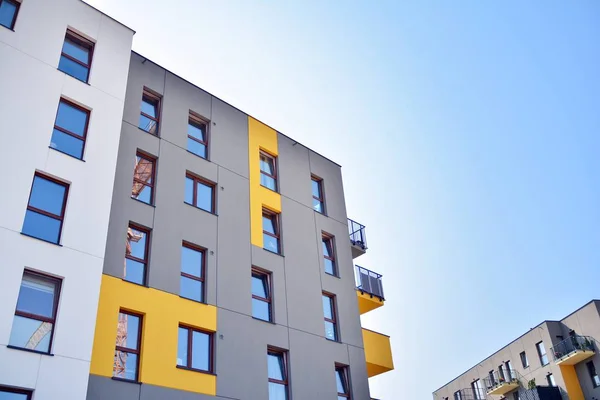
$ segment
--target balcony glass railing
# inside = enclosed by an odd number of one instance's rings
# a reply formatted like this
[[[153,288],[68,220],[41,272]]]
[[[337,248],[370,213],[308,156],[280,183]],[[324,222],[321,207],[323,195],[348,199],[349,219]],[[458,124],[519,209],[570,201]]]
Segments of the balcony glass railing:
[[[496,370],[489,374],[487,378],[484,378],[485,388],[488,393],[506,384],[518,384],[519,382],[518,378],[519,378],[518,372],[515,370],[509,370],[504,368],[500,371]]]
[[[384,295],[382,283],[382,275],[374,272],[362,267],[355,265],[356,271],[355,277],[356,279],[356,287],[363,292],[379,297],[382,300],[384,300]]]
[[[584,336],[574,335],[560,342],[551,349],[555,361],[567,356],[577,351],[595,351],[594,339],[590,337]]]
[[[365,226],[354,221],[348,218],[349,237],[352,244],[353,245],[360,247],[364,250],[368,249],[367,248],[367,244],[365,230]]]

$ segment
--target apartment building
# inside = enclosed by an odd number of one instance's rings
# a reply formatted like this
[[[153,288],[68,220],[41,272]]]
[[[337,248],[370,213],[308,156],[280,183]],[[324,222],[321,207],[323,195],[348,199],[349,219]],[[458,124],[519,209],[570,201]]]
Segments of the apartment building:
[[[4,123],[1,164],[10,174],[0,174],[1,187],[11,188],[0,212],[0,261],[4,274],[0,312],[0,397],[11,399],[271,399],[371,399],[368,378],[394,369],[389,337],[361,327],[360,315],[384,305],[382,276],[352,262],[367,251],[365,227],[347,218],[340,166],[131,50],[133,31],[79,0],[0,0],[0,50],[2,86],[0,116]]]
[[[437,400],[449,399],[458,400],[472,399],[549,400],[559,399],[580,400],[591,400],[600,398],[600,379],[595,368],[600,366],[597,339],[600,338],[600,300],[593,300],[559,321],[545,321],[535,327],[433,393],[433,398]]]

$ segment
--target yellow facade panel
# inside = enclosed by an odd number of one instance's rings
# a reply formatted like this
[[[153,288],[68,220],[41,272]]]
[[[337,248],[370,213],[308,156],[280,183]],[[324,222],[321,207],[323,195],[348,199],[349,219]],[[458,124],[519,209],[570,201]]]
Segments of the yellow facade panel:
[[[565,387],[570,400],[585,400],[578,378],[574,365],[560,365],[561,374],[565,383]]]
[[[372,331],[363,328],[362,330],[365,354],[368,376],[372,377],[394,369],[390,340],[389,336]]]
[[[369,294],[361,291],[357,289],[358,304],[359,308],[359,312],[361,315],[384,305],[384,301],[375,296]]]

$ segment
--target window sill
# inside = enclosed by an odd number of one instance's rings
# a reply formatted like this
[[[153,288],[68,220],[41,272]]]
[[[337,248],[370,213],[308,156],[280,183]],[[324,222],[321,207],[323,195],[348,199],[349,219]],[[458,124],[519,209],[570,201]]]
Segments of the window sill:
[[[270,191],[275,193],[279,194],[281,193],[277,190],[274,190],[268,187],[261,184],[260,186],[263,188],[264,188]]]
[[[153,204],[147,203],[141,200],[137,199],[133,197],[130,197],[131,199],[135,201],[151,207],[155,208],[157,207]]]
[[[325,339],[331,342],[337,343],[341,343],[339,344],[343,343],[339,340],[336,340],[325,337]]]
[[[141,385],[141,382],[135,380],[125,379],[126,378],[111,377],[112,380],[128,383],[137,384],[137,385]]]
[[[266,323],[273,325],[278,325],[273,321],[269,321],[259,318],[252,316],[252,320],[253,318],[254,320]]]
[[[281,253],[276,253],[272,251],[265,248],[263,248],[264,251],[270,254],[272,254],[283,258],[285,256]]]
[[[330,276],[334,278],[340,279],[342,278],[338,275],[330,273],[325,271],[325,274],[328,276]]]
[[[143,132],[151,135],[152,136],[157,137],[155,138],[160,138],[159,134],[155,134],[148,131],[142,128],[141,129],[138,125],[138,129]]]
[[[128,280],[124,278],[120,278],[122,279],[122,281],[139,286],[143,287],[144,288],[148,288],[150,287],[145,284],[142,284]]]
[[[326,212],[322,212],[315,210],[313,207],[313,210],[314,212],[324,216],[324,217],[328,217],[328,214],[324,213]]]
[[[202,305],[207,305],[209,304],[204,301],[201,301],[189,298],[179,295],[180,298],[183,299],[191,301],[195,303],[204,304]]]
[[[68,73],[63,71],[57,67],[57,70],[61,72],[67,76],[68,76],[86,85],[91,86],[88,81],[84,81],[72,75],[68,74]],[[89,81],[89,76],[88,79]]]
[[[28,237],[45,242],[56,246],[63,247],[60,243],[56,243],[45,239],[39,238],[35,236],[22,232],[19,233],[22,235]]]
[[[14,27],[12,28],[10,28],[4,25],[0,24],[0,26],[4,28],[13,32],[15,32]]]
[[[47,146],[51,149],[67,156],[75,159],[79,161],[85,162],[85,160],[81,158],[79,158],[65,152],[51,146]]]
[[[214,212],[208,211],[202,208],[196,206],[192,204],[188,203],[184,201],[184,205],[185,204],[196,209],[217,217],[219,215]]]
[[[176,364],[176,368],[189,371],[200,373],[208,375],[217,376],[215,373],[198,369],[188,367],[177,365]]]
[[[203,157],[187,149],[186,150],[187,152],[195,156],[208,162],[212,162],[207,158],[209,157]]]
[[[10,345],[5,346],[10,349],[21,351],[29,352],[42,355],[49,356],[54,356],[54,354],[47,352],[40,351],[31,349],[24,348],[16,346]]]

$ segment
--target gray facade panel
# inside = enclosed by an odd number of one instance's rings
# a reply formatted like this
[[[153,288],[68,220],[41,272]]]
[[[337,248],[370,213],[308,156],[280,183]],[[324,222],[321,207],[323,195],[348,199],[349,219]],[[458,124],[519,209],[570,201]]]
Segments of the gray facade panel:
[[[139,400],[216,400],[223,399],[222,397],[218,397],[207,395],[172,389],[153,385],[143,384],[141,387]],[[238,400],[229,398],[226,400]]]
[[[370,399],[370,391],[368,383],[368,377],[366,367],[366,362],[364,349],[352,346],[348,346],[348,353],[350,365],[349,372],[350,370],[350,383],[351,383],[353,399]]]
[[[285,258],[258,247],[252,245],[252,265],[259,268],[267,271],[271,273],[273,296],[272,305],[274,316],[274,322],[283,325],[288,325],[286,286]]]
[[[141,385],[119,381],[104,377],[94,375],[90,375],[88,381],[87,400],[104,400],[108,399],[115,400],[129,400],[140,399],[140,389]]]
[[[347,216],[341,171],[340,167],[316,153],[309,150],[310,169],[311,173],[324,180],[322,184],[325,200],[325,205],[326,213],[329,217],[333,218],[342,223],[347,223]]]
[[[309,161],[309,150],[286,136],[278,134],[278,150],[279,154],[278,161],[278,165],[279,187],[281,195],[294,200],[304,205],[309,208],[312,208],[311,176]]]
[[[249,159],[248,126],[248,117],[240,111],[216,98],[212,98],[212,122],[210,130],[210,159],[218,165],[247,178],[249,177]]]

